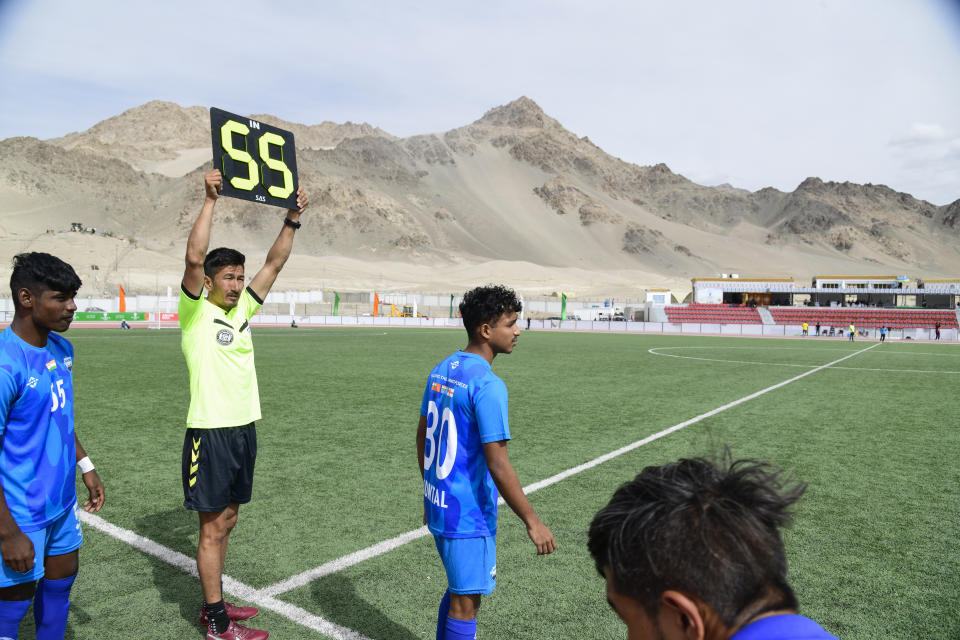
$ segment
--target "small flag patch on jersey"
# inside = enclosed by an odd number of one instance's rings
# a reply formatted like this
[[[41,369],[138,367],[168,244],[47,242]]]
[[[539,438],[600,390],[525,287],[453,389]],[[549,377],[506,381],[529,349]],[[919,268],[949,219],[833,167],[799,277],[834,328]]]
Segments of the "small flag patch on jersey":
[[[46,363],[46,368],[51,371],[55,370],[57,368],[55,360],[50,360],[50,361]]]
[[[445,386],[447,385],[442,385],[439,390],[440,390],[442,394],[446,394],[449,397],[453,397],[454,393],[454,388],[450,387]]]
[[[431,387],[431,391],[438,392],[442,391],[441,390],[441,385],[438,383],[432,383]]]

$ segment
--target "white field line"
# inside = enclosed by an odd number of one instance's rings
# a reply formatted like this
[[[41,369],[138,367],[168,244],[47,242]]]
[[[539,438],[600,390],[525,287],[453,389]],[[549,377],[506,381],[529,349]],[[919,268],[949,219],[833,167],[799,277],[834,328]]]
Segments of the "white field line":
[[[430,535],[429,529],[424,525],[418,529],[410,531],[339,558],[267,587],[261,590],[265,594],[275,596],[300,587],[318,579],[345,569],[374,557],[381,555],[415,540]]]
[[[788,363],[732,360],[679,355],[660,352],[665,349],[679,349],[688,347],[658,347],[647,349],[649,353],[659,356],[702,361],[770,366],[804,368],[814,369],[819,365],[807,365]],[[923,370],[880,368],[852,367],[830,367],[840,370],[902,373],[960,374],[960,371],[950,370]],[[712,347],[693,347],[700,349],[712,349]],[[919,355],[928,355],[921,352],[915,352]],[[934,355],[954,355],[952,354],[930,354]],[[888,355],[892,352],[880,352]],[[779,350],[777,347],[769,350]],[[718,350],[726,347],[719,347]]]
[[[680,423],[609,453],[540,481],[531,484],[523,488],[524,494],[529,494],[559,482],[665,436],[796,381],[874,348],[881,343],[876,343],[870,346],[776,384]],[[424,526],[334,560],[277,583],[261,589],[260,593],[274,596],[304,586],[310,582],[360,563],[404,545],[414,540],[430,535],[429,530]],[[498,504],[505,504],[501,497]]]
[[[338,640],[371,640],[365,636],[348,628],[334,624],[299,607],[276,599],[271,595],[224,575],[222,579],[224,592],[240,599],[276,613],[300,625]],[[179,552],[173,550],[140,535],[112,524],[100,517],[80,510],[80,519],[87,525],[130,545],[147,554],[155,557],[193,576],[198,577],[195,560]]]

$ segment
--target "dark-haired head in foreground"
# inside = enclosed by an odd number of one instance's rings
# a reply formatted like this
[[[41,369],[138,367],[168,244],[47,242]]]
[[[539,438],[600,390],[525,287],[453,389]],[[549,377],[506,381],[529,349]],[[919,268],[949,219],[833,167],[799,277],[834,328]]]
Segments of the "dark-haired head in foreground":
[[[74,298],[82,283],[72,266],[55,256],[45,253],[31,252],[19,254],[14,257],[10,285],[15,308],[13,325],[17,334],[34,346],[43,346],[50,331],[62,332],[68,329],[77,307]]]
[[[792,507],[807,488],[784,477],[782,471],[760,462],[749,460],[731,461],[727,451],[719,465],[702,458],[680,460],[663,466],[647,467],[633,480],[621,486],[591,523],[588,546],[600,574],[606,579],[608,600],[618,615],[627,623],[629,640],[672,638],[699,640],[717,638],[743,638],[833,638],[812,621],[797,615],[798,601],[787,580],[787,560],[779,529],[790,523]]]

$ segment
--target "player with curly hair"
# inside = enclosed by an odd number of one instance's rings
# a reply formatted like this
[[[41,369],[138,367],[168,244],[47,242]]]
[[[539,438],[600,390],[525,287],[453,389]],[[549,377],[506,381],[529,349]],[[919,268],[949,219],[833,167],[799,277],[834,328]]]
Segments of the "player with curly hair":
[[[540,520],[521,489],[521,484],[508,458],[506,446],[510,438],[506,384],[490,370],[495,355],[512,353],[520,333],[517,321],[522,305],[513,291],[502,286],[478,287],[466,293],[459,307],[469,344],[435,366],[429,375],[422,401],[416,442],[424,490],[424,522],[433,534],[447,577],[449,585],[439,607],[436,640],[472,640],[476,634],[476,615],[483,595],[492,593],[495,586],[497,506],[499,492],[509,507],[521,518],[539,555],[552,553],[557,547],[551,532]]]

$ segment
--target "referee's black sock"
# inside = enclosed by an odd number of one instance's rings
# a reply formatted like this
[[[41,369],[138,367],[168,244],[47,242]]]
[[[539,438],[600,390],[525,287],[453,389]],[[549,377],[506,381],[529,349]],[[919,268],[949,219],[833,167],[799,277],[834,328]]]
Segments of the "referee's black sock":
[[[229,626],[230,621],[225,607],[225,603],[222,599],[216,603],[208,603],[204,602],[203,606],[208,620],[209,628],[214,634],[219,634],[224,632]]]

